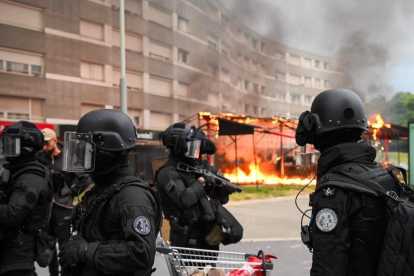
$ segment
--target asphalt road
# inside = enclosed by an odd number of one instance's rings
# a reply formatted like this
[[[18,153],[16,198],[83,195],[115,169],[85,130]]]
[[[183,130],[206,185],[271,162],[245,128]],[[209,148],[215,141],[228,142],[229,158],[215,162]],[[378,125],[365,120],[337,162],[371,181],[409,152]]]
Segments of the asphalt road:
[[[274,261],[274,268],[271,275],[292,276],[298,276],[309,275],[312,256],[304,245],[300,242],[300,221],[302,216],[295,206],[293,196],[268,199],[231,202],[226,206],[241,223],[244,227],[244,238],[240,243],[233,245],[225,246],[221,246],[221,250],[248,253],[255,253],[260,249],[267,253],[277,255],[279,259]],[[169,276],[167,267],[163,256],[157,253],[154,265],[157,269],[152,276]],[[298,204],[303,210],[307,210],[308,196],[301,196],[298,200]],[[37,272],[39,276],[49,276],[47,269],[38,268]]]

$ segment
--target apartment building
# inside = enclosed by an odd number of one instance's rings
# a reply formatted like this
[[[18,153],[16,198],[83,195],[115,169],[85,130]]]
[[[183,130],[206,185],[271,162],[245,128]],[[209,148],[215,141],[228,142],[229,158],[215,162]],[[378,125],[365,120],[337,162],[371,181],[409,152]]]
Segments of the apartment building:
[[[125,0],[126,59],[128,97],[128,114],[139,129],[163,130],[173,122],[180,121],[200,111],[219,113],[228,112],[260,117],[269,117],[273,115],[296,117],[304,110],[309,108],[313,99],[318,93],[331,87],[342,86],[343,74],[337,71],[337,65],[334,59],[294,49],[262,36],[242,24],[226,10],[219,0]],[[0,0],[0,121],[30,120],[34,122],[60,125],[75,124],[82,115],[91,110],[99,108],[119,109],[120,102],[119,89],[120,67],[119,0]]]

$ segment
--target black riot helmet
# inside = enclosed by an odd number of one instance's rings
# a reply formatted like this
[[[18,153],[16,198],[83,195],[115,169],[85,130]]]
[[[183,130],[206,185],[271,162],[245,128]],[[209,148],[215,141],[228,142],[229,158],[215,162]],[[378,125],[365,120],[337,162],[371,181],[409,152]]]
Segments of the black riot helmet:
[[[311,111],[306,111],[301,114],[298,127],[296,131],[296,143],[303,146],[307,143],[314,144],[314,140],[317,135],[319,135],[338,130],[353,130],[368,131],[368,123],[364,108],[362,101],[358,95],[352,91],[344,89],[331,89],[321,93],[315,97],[311,107]]]
[[[105,153],[108,155],[115,155],[115,153],[127,151],[135,146],[135,141],[137,136],[135,127],[131,120],[127,115],[120,111],[109,109],[99,109],[87,113],[79,120],[76,132],[65,132],[64,163],[64,170],[68,171],[81,172],[93,171],[95,163],[95,156],[96,152],[101,153]]]
[[[200,152],[201,140],[196,137],[197,133],[195,126],[187,125],[183,123],[175,123],[166,129],[166,131],[162,135],[162,142],[165,147],[169,148],[172,154],[179,156],[181,155],[190,158],[199,158]]]
[[[22,150],[27,153],[35,153],[43,148],[44,141],[44,137],[40,130],[36,126],[35,124],[25,121],[19,121],[17,122],[5,127],[0,137],[0,156],[5,157],[16,157],[22,154]]]

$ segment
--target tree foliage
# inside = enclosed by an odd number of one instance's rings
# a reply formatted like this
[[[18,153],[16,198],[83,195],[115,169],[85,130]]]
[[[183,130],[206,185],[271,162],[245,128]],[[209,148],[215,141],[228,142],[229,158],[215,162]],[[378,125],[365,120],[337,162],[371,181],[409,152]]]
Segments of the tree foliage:
[[[389,123],[403,126],[407,126],[409,122],[414,122],[414,95],[410,92],[400,92],[396,94],[388,101],[383,96],[379,96],[373,99],[365,105],[367,116],[370,117],[374,114],[378,113],[382,115],[387,123]]]

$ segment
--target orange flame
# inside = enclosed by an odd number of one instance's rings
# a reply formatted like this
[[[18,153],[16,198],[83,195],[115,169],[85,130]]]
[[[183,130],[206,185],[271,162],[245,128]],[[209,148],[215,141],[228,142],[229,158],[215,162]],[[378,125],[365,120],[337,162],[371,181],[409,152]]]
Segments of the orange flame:
[[[305,185],[312,181],[311,185],[312,184],[316,184],[316,181],[309,178],[303,178],[298,176],[288,177],[280,177],[274,174],[263,173],[260,169],[260,167],[255,168],[254,161],[249,166],[250,173],[248,174],[241,169],[240,168],[234,169],[230,172],[224,172],[224,176],[229,179],[232,183],[247,184],[256,184],[256,177],[259,184],[274,184],[295,185]]]
[[[371,117],[374,118],[375,118],[376,122],[367,121],[369,122],[367,123],[371,126],[370,127],[374,129],[373,135],[373,139],[376,140],[377,140],[377,136],[376,135],[379,129],[384,127],[389,128],[391,128],[391,124],[385,124],[385,122],[381,115],[379,114],[375,114]]]

